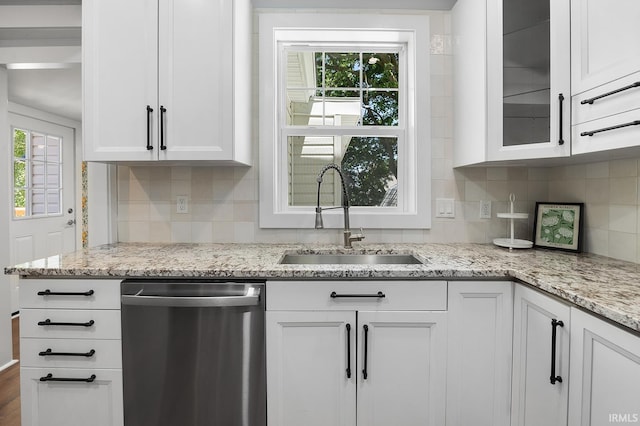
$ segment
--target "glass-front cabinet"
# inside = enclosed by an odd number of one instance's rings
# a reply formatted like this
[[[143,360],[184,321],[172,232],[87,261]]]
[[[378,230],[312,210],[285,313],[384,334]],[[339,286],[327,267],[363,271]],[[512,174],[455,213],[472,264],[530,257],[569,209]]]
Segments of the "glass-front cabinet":
[[[459,0],[453,10],[454,82],[454,164],[460,166],[508,160],[522,160],[570,156],[570,0],[556,0]]]

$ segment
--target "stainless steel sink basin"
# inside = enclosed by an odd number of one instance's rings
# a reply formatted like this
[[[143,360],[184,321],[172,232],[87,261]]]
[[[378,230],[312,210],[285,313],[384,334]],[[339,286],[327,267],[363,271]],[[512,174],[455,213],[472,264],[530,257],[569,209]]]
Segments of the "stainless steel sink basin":
[[[284,264],[375,264],[422,264],[422,262],[412,254],[341,254],[285,254],[279,263]]]

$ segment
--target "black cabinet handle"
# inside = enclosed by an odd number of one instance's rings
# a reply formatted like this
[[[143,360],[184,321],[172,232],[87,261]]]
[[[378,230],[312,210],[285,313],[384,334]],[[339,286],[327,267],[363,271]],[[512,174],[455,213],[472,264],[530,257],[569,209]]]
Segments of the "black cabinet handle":
[[[350,338],[351,326],[348,322],[346,325],[347,335],[347,367],[346,372],[347,378],[351,378],[351,366],[350,362],[351,356]]]
[[[561,376],[556,376],[556,330],[558,326],[563,328],[564,324],[563,321],[559,321],[553,318],[551,322],[552,327],[551,358],[551,367],[550,382],[553,386],[557,382],[562,383],[562,379]]]
[[[363,375],[363,379],[366,380],[368,376],[367,368],[368,352],[368,332],[369,328],[367,324],[363,325],[364,336],[364,340],[363,345],[364,345],[363,364],[363,369],[362,371]]]
[[[160,149],[162,150],[166,150],[167,148],[164,141],[164,117],[166,112],[166,108],[165,107],[161,105],[160,108]]]
[[[94,290],[89,290],[85,292],[53,292],[49,289],[45,289],[47,290],[37,292],[37,295],[42,296],[88,296],[86,297],[91,296],[94,294]]]
[[[151,132],[150,127],[151,115],[153,111],[153,108],[147,104],[146,108],[147,112],[147,143],[146,148],[147,150],[151,150],[154,148],[151,144]]]
[[[591,131],[582,132],[580,135],[583,136],[592,136],[595,134],[599,133],[618,129],[631,126],[640,125],[640,120],[636,120],[634,121],[614,126],[599,129]]]
[[[94,325],[95,324],[94,320],[91,320],[87,322],[82,323],[68,322],[53,322],[49,319],[46,319],[46,320],[38,322],[38,326],[71,326],[86,327],[90,327]]]
[[[95,381],[96,377],[97,376],[93,374],[88,378],[73,378],[55,377],[50,373],[46,375],[48,376],[41,377],[39,380],[42,382],[52,381],[63,382],[83,382],[90,383]]]
[[[627,86],[611,91],[595,97],[587,99],[581,101],[581,104],[593,104],[595,101],[608,96],[627,90],[637,87],[640,87],[640,81],[631,84]]]
[[[74,353],[58,352],[54,352],[49,348],[45,351],[39,352],[38,356],[63,356],[82,357],[86,357],[88,358],[93,356],[97,352],[93,349],[92,348],[89,352],[83,353]]]
[[[559,139],[558,143],[559,145],[563,145],[564,144],[563,135],[563,102],[565,98],[564,97],[562,93],[560,93],[558,97],[559,101]]]
[[[375,294],[337,294],[334,290],[330,295],[331,298],[385,298],[386,296],[383,292],[379,291]]]

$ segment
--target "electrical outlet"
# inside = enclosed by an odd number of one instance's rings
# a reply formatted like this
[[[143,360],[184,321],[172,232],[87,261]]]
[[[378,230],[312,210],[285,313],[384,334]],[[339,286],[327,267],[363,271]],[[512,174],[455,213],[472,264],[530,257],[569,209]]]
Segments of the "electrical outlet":
[[[176,212],[179,214],[184,214],[188,213],[188,197],[186,196],[177,196],[177,205]]]
[[[485,200],[481,200],[480,203],[480,219],[490,219],[491,217],[491,201]]]

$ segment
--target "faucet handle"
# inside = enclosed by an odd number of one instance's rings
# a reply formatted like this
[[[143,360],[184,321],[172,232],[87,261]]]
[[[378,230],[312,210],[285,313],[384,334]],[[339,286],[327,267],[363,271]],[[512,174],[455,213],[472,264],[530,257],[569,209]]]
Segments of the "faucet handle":
[[[360,241],[365,239],[365,237],[364,232],[362,227],[360,227],[360,233],[353,236],[352,235],[352,240],[355,241]]]

